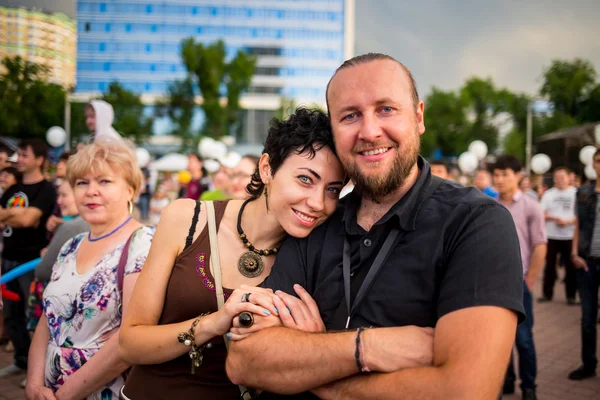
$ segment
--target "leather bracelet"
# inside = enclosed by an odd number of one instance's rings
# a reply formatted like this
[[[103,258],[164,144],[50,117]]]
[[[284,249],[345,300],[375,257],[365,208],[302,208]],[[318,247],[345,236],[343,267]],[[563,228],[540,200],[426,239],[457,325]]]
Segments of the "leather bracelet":
[[[366,329],[363,327],[359,327],[357,330],[357,334],[355,344],[356,342],[355,355],[355,359],[358,370],[362,373],[366,372],[370,372],[369,368],[364,366],[361,360],[362,359],[361,354],[360,347],[361,349],[361,342],[360,337],[361,333]]]

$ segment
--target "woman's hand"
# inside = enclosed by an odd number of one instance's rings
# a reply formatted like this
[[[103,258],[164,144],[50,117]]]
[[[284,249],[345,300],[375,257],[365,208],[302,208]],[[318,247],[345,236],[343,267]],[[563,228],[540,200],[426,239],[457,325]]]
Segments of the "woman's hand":
[[[27,384],[26,388],[25,393],[27,400],[57,400],[52,390],[46,387],[40,385],[36,386]]]
[[[241,312],[249,312],[258,316],[269,316],[276,312],[272,299],[273,293],[268,289],[264,289],[243,285],[239,289],[235,290],[221,309],[217,312],[210,315],[205,318],[209,321],[209,325],[214,331],[215,336],[220,336],[225,334],[231,329],[233,321]],[[250,299],[246,302],[248,293],[250,293]]]

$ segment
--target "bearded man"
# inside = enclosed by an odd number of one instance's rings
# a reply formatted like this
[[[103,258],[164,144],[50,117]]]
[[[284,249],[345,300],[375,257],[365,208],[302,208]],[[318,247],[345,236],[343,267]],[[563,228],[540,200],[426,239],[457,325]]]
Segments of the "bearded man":
[[[522,269],[516,230],[511,215],[502,205],[478,191],[432,176],[428,163],[419,155],[421,135],[425,132],[424,103],[420,101],[412,74],[404,65],[388,55],[370,53],[352,58],[339,67],[327,86],[327,99],[337,153],[356,189],[343,200],[335,214],[305,239],[289,238],[280,250],[271,274],[261,288],[248,288],[243,300],[269,307],[269,300],[277,307],[270,317],[255,317],[255,325],[244,329],[235,319],[227,367],[232,382],[266,390],[260,398],[277,398],[291,394],[297,398],[368,399],[496,399],[500,391],[519,319],[523,320],[522,291]],[[282,320],[283,327],[259,328],[273,325],[276,319]]]

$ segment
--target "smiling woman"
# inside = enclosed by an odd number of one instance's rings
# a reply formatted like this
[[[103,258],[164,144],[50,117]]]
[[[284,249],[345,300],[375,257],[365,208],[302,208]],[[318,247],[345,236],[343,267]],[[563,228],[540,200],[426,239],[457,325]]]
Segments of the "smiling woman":
[[[346,176],[335,153],[329,120],[323,112],[300,108],[285,121],[273,120],[262,155],[246,189],[250,197],[246,200],[214,201],[222,282],[227,301],[222,308],[217,306],[217,285],[214,267],[211,262],[211,240],[207,227],[207,204],[190,200],[176,200],[166,209],[161,218],[147,264],[139,279],[121,329],[119,350],[124,360],[135,365],[123,390],[124,399],[166,399],[193,398],[228,399],[240,397],[239,389],[227,377],[225,370],[226,349],[223,336],[231,327],[233,318],[244,311],[255,315],[247,320],[260,324],[282,324],[273,306],[263,308],[248,302],[247,290],[231,290],[244,285],[257,286],[269,275],[277,250],[287,235],[304,238],[335,211]]]
[[[26,392],[28,398],[50,398],[52,393],[58,398],[117,399],[119,390],[123,383],[121,375],[128,367],[118,356],[117,347],[122,312],[127,310],[129,297],[148,253],[154,230],[131,219],[129,205],[140,188],[142,175],[133,152],[126,142],[120,139],[97,139],[94,144],[86,146],[68,160],[66,177],[73,188],[75,203],[79,216],[89,224],[89,232],[77,235],[66,242],[60,251],[53,268],[49,283],[43,294],[43,314],[36,329],[31,347]]]

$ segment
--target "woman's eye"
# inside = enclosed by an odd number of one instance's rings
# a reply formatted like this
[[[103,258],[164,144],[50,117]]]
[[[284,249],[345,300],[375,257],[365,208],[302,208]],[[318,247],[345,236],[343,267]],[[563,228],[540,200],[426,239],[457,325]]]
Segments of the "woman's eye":
[[[341,192],[342,191],[338,188],[332,187],[333,188],[328,188],[329,193],[331,193],[335,195],[339,195]]]
[[[76,181],[76,186],[81,186],[87,184],[87,182],[83,181],[78,181],[77,183]]]
[[[311,179],[309,177],[302,175],[297,178],[302,182],[302,183],[309,184],[311,183]]]

